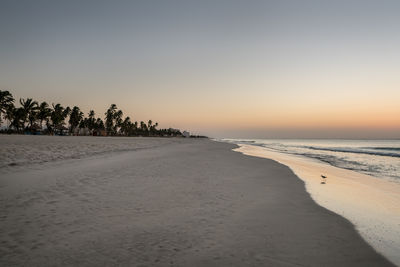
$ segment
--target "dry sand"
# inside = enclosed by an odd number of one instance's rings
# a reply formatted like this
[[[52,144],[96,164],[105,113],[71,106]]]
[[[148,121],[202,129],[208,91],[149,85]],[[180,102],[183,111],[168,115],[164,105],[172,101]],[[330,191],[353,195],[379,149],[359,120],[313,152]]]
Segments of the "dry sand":
[[[7,166],[0,169],[0,266],[273,266],[392,266],[388,261],[374,251],[359,235],[347,220],[317,205],[305,190],[304,183],[287,167],[271,160],[246,156],[232,151],[233,145],[205,140],[142,138],[132,138],[125,142],[132,143],[127,151],[104,151],[96,154],[84,153],[85,157]],[[104,143],[123,142],[117,138],[92,138],[100,145]],[[61,140],[67,150],[81,138]],[[46,143],[46,138],[23,137],[38,142]],[[5,153],[1,139],[0,135],[1,153]],[[25,145],[29,151],[29,140]]]

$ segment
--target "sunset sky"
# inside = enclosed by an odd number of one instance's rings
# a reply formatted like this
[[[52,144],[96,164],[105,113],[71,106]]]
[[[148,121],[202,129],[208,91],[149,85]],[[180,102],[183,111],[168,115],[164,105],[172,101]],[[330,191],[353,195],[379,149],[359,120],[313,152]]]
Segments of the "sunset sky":
[[[122,1],[38,1],[0,0],[0,90],[10,90],[16,98],[31,97],[39,101],[60,102],[66,106],[78,105],[86,112],[93,108],[101,118],[110,104],[114,103],[134,120],[157,120],[161,127],[171,127],[216,137],[281,138],[314,137],[357,138],[400,138],[400,1],[316,1]]]

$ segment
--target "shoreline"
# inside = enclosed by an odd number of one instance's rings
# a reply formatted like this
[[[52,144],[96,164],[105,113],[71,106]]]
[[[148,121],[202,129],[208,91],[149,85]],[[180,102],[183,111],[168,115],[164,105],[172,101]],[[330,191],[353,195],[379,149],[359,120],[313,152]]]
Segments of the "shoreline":
[[[380,253],[396,264],[400,266],[400,235],[399,231],[400,227],[399,223],[400,219],[400,184],[384,179],[380,179],[353,171],[335,167],[324,162],[298,155],[286,154],[273,151],[257,146],[241,144],[234,151],[242,153],[246,155],[271,159],[287,166],[293,171],[295,175],[305,183],[305,187],[311,198],[319,205],[349,220],[364,239]],[[326,184],[321,184],[321,174],[327,175]]]
[[[117,266],[122,265],[139,266],[290,266],[294,265],[323,266],[394,266],[361,238],[349,221],[316,204],[304,189],[304,183],[287,167],[272,160],[247,156],[233,151],[236,145],[205,140],[171,139],[167,144],[154,142],[149,139],[135,139],[136,145],[144,148],[100,158],[93,157],[61,163],[29,166],[24,170],[0,174],[0,204],[5,208],[0,211],[1,265],[30,265]],[[76,144],[70,144],[64,150],[73,149]],[[108,142],[118,142],[110,138]]]

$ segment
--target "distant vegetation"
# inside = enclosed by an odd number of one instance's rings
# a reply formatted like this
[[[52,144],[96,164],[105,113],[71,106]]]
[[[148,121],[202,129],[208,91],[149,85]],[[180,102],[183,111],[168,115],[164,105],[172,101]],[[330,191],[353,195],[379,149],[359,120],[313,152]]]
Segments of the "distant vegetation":
[[[123,117],[123,111],[118,109],[116,105],[112,104],[104,114],[104,121],[101,117],[97,117],[94,111],[90,110],[86,117],[78,106],[71,107],[64,107],[60,104],[54,104],[50,105],[45,102],[39,103],[30,98],[24,99],[19,99],[19,107],[15,106],[15,100],[12,94],[8,91],[0,91],[0,127],[4,122],[7,127],[0,132],[5,133],[15,133],[61,135],[86,135],[109,136],[182,136],[181,130],[175,129],[157,129],[159,123],[150,120],[146,123],[142,121],[138,122],[133,122],[130,117]]]

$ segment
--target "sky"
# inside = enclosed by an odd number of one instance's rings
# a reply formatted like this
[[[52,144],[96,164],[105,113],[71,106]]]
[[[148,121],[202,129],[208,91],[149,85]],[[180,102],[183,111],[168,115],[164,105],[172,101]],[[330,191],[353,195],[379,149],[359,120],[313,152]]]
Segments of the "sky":
[[[178,1],[170,0],[122,1],[54,0],[44,1],[0,0],[0,90],[10,90],[17,99],[29,97],[41,101],[79,107],[86,112],[93,108],[101,118],[110,104],[114,103],[135,121],[157,120],[161,127],[171,127],[214,137],[247,138],[400,138],[400,1],[351,1],[307,1],[244,1],[226,0]]]

